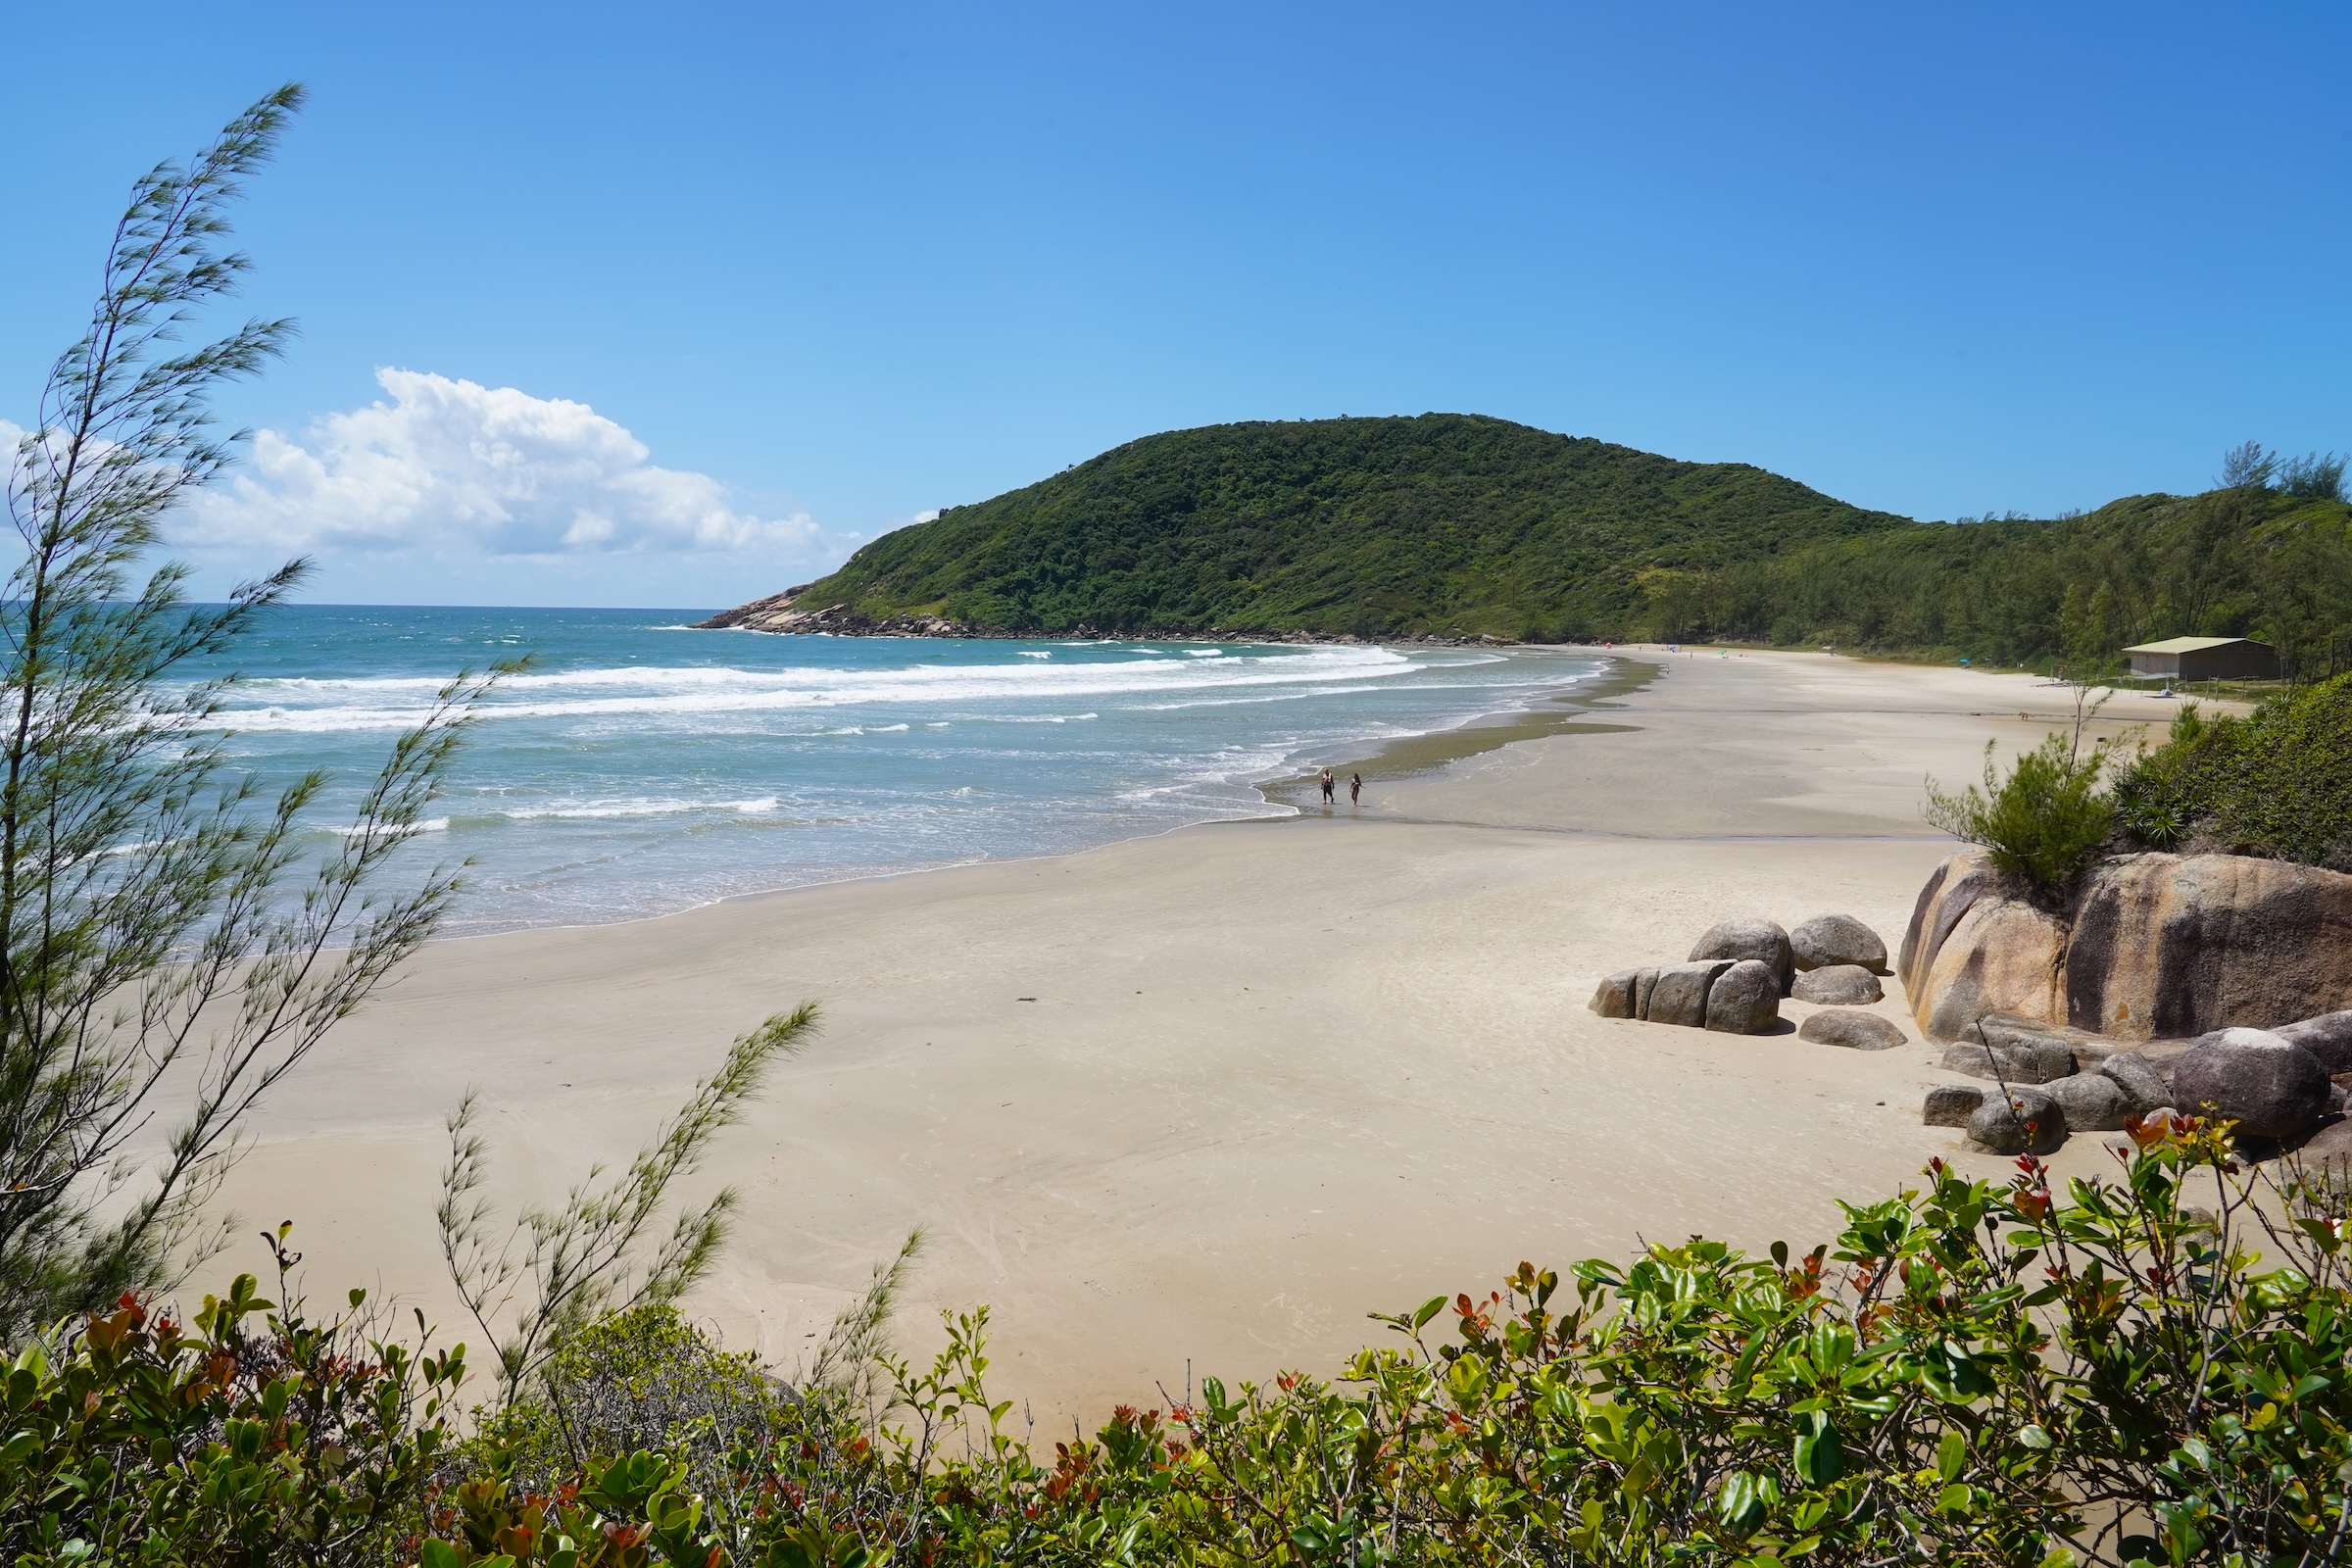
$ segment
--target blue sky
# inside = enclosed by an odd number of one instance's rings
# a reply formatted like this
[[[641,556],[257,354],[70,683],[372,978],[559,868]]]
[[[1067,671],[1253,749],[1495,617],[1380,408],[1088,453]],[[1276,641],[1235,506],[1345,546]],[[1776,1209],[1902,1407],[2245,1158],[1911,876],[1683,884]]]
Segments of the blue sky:
[[[2352,448],[2352,292],[2345,288],[2352,189],[2352,7],[2098,6],[743,5],[43,6],[7,4],[1,123],[12,171],[0,268],[0,419],[27,420],[41,374],[85,313],[104,239],[131,176],[161,156],[183,157],[248,100],[291,77],[315,95],[240,219],[257,269],[243,304],[303,322],[295,353],[227,411],[264,433],[241,483],[182,525],[208,588],[299,548],[321,558],[320,602],[719,605],[784,586],[929,509],[992,496],[1149,431],[1237,419],[1470,410],[1695,460],[1751,461],[1854,502],[1924,517],[2092,506],[2123,493],[2201,488],[2229,444]]]

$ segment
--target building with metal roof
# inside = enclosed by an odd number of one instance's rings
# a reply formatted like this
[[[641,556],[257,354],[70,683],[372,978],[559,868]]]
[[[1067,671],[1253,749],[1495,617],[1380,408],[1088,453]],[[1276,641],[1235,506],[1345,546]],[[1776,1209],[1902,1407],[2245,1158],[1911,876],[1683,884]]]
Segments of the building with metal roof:
[[[2271,645],[2244,638],[2211,637],[2180,637],[2125,648],[2133,675],[2180,681],[2219,679],[2274,679],[2279,676],[2278,655]]]

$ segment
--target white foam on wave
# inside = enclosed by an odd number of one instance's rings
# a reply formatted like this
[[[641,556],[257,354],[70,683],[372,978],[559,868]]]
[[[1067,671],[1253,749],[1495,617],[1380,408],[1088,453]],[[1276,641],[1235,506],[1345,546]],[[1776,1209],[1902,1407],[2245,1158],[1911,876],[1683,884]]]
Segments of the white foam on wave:
[[[452,819],[447,815],[421,819],[415,824],[415,831],[418,833],[429,833],[449,831]],[[337,837],[350,838],[359,836],[368,829],[354,825],[337,825],[317,829]],[[107,853],[113,854],[127,853],[131,846]]]
[[[484,810],[472,814],[514,821],[624,819],[700,812],[730,812],[743,815],[765,815],[779,810],[781,800],[771,795],[752,798],[719,800],[666,797],[629,797],[607,800],[561,800],[538,805]]]
[[[1012,703],[1085,697],[1182,695],[1273,686],[1312,687],[1338,680],[1389,679],[1427,667],[1389,649],[1338,646],[1298,653],[1200,661],[1159,656],[1110,662],[960,664],[927,663],[889,669],[617,666],[512,677],[479,711],[486,719],[694,716],[786,711],[866,704]],[[437,680],[410,677],[255,680],[238,691],[255,705],[223,711],[221,725],[243,731],[324,732],[412,727],[426,715],[418,699],[440,689]]]

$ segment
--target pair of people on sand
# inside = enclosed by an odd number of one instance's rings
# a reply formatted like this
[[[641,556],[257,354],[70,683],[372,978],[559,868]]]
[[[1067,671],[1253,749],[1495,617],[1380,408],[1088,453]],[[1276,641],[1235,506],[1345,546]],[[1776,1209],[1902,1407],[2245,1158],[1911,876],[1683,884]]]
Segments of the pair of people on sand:
[[[1336,781],[1332,770],[1327,767],[1321,771],[1320,780],[1322,800],[1324,804],[1334,804],[1336,799]],[[1351,774],[1348,786],[1351,806],[1360,805],[1360,793],[1362,786],[1360,773]]]

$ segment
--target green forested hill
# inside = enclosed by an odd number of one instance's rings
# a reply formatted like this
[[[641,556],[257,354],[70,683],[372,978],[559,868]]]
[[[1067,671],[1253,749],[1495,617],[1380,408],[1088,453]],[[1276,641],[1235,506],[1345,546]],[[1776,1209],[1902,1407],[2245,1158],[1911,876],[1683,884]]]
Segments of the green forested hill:
[[[1121,446],[1049,479],[880,538],[797,598],[802,606],[846,603],[865,616],[934,613],[972,627],[1004,631],[1305,631],[1372,636],[1435,632],[1560,639],[1620,635],[1644,608],[1644,572],[1699,573],[1813,542],[1847,539],[1910,525],[1896,515],[1863,511],[1749,465],[1692,464],[1472,415],[1239,423],[1158,434]]]
[[[2138,495],[2073,517],[1928,523],[1860,510],[1749,465],[1696,465],[1477,416],[1431,416],[1231,424],[1147,436],[1038,483],[882,537],[789,602],[796,611],[840,605],[872,622],[928,615],[988,632],[1451,634],[1553,641],[1609,638],[1722,639],[2021,662],[2058,661],[2083,670],[2113,666],[2123,645],[2178,635],[2251,635],[2275,643],[2302,676],[2352,668],[2352,517],[2333,460],[2279,466],[2267,456],[2244,482],[2192,497]]]

